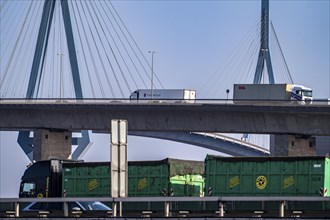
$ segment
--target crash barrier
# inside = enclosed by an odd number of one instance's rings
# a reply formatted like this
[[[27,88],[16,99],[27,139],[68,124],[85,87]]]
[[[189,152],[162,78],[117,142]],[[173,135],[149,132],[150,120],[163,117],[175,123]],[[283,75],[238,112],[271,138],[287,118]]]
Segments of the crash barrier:
[[[14,204],[14,210],[8,210],[4,211],[4,217],[21,217],[20,212],[20,204],[32,202],[63,202],[64,207],[62,215],[57,217],[68,217],[75,213],[75,217],[80,216],[81,212],[77,211],[73,213],[68,210],[68,203],[77,201],[88,202],[96,201],[117,204],[112,207],[118,207],[120,211],[116,209],[107,212],[107,217],[122,217],[121,203],[142,202],[148,202],[152,203],[157,202],[163,202],[164,204],[163,217],[171,217],[171,208],[170,204],[174,202],[216,202],[219,208],[216,212],[218,217],[226,217],[226,212],[224,204],[227,202],[278,202],[278,213],[277,217],[285,217],[285,207],[287,202],[322,202],[325,204],[329,205],[330,201],[330,197],[304,196],[275,196],[271,197],[261,196],[227,196],[223,197],[219,196],[210,196],[208,197],[140,197],[114,198],[110,197],[76,198],[7,198],[0,198],[0,206],[4,203],[10,203]],[[141,212],[143,217],[150,217],[154,212],[150,210],[141,210]],[[290,217],[301,217],[303,210],[295,210]],[[264,210],[255,210],[253,213],[254,217],[262,217]],[[184,217],[189,216],[190,212],[182,209],[178,214],[179,216]],[[47,217],[48,212],[41,211],[39,213],[39,217]]]

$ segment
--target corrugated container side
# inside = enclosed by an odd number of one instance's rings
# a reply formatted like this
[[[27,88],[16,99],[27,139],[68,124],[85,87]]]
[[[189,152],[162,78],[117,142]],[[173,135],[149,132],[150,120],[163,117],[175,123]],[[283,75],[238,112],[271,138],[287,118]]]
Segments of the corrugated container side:
[[[187,175],[180,176],[178,175],[170,178],[171,187],[174,191],[174,196],[203,196],[204,184],[204,180],[202,175],[191,175],[187,174]]]
[[[166,160],[154,161],[145,161],[129,162],[128,175],[128,196],[163,196],[162,190],[165,189],[167,195],[170,195],[170,190],[173,189],[176,196],[183,195],[188,195],[185,193],[193,193],[199,195],[201,190],[200,187],[203,183],[200,179],[204,171],[204,162],[200,161],[191,161],[172,159],[164,159]],[[63,175],[62,182],[63,190],[67,190],[67,197],[96,197],[111,196],[111,182],[110,178],[111,174],[110,170],[111,164],[107,162],[89,163],[63,164]]]
[[[167,163],[150,163],[146,162],[144,163],[135,163],[129,165],[128,174],[128,191],[129,189],[128,196],[162,196],[162,189],[165,188],[167,192],[169,188],[169,171]]]
[[[110,171],[111,167],[110,163],[103,162],[101,163],[92,163],[70,164],[64,164],[65,168],[63,170],[63,191],[65,188],[68,197],[102,197],[111,196],[111,173]],[[128,176],[128,196],[162,196],[161,192],[163,188],[169,189],[168,166],[162,161],[158,161],[156,162],[135,162],[129,163]]]
[[[325,163],[330,159],[323,157],[311,157],[273,158],[269,157],[257,158],[225,158],[209,156],[205,159],[206,165],[206,169],[205,184],[206,188],[212,187],[213,195],[258,195],[273,196],[280,195],[287,196],[292,195],[296,196],[311,195],[318,196],[321,188],[328,186],[329,177],[329,166]]]
[[[67,197],[100,197],[111,196],[110,166],[110,163],[79,163],[75,164],[63,164],[63,173],[62,182],[63,190],[66,190],[67,194]]]

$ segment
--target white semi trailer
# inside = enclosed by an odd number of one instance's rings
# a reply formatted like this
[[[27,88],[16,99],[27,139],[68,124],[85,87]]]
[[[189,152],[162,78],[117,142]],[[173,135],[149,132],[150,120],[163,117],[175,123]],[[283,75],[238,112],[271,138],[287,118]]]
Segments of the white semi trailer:
[[[134,91],[130,96],[130,100],[144,100],[148,101],[165,102],[189,102],[194,103],[196,98],[196,92],[195,90],[185,89],[152,89],[154,90],[148,89],[141,89]]]
[[[312,93],[312,89],[301,85],[289,84],[234,84],[234,88],[233,99],[234,103],[249,103],[249,102],[257,104],[259,103],[288,104],[296,103],[303,104],[311,104],[313,97]]]

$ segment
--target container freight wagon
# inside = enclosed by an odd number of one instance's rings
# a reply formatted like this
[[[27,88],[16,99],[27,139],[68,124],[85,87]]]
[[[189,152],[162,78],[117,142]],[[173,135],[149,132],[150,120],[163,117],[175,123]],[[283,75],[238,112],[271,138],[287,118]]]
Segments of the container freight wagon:
[[[330,157],[223,157],[211,155],[207,155],[205,159],[205,186],[209,194],[216,196],[329,196],[330,182]],[[322,204],[313,203],[308,205],[307,209],[322,209]],[[255,208],[252,202],[246,203],[247,208]],[[296,203],[295,208],[300,205],[305,205]],[[232,205],[237,206],[237,203]],[[330,204],[327,204],[328,208]]]

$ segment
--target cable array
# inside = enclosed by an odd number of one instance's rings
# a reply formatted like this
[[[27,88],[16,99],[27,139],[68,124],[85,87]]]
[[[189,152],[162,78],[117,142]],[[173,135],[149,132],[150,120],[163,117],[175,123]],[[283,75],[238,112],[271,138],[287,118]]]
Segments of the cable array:
[[[248,80],[252,81],[253,74],[255,74],[251,72],[254,71],[251,67],[253,63],[256,63],[256,59],[258,48],[259,42],[256,40],[259,33],[258,27],[259,23],[255,23],[255,25],[244,35],[242,39],[237,45],[234,49],[227,53],[225,60],[220,64],[216,70],[211,76],[204,84],[199,91],[199,97],[209,97],[222,99],[226,98],[226,89],[232,90],[234,82],[248,82]]]
[[[260,48],[260,40],[263,33],[260,30],[260,26],[263,21],[258,21],[243,37],[240,43],[237,44],[236,48],[232,50],[226,57],[226,58],[219,66],[216,70],[202,86],[197,96],[205,98],[213,98],[226,99],[227,95],[226,91],[228,88],[231,93],[234,84],[243,83],[253,83],[253,79],[257,65],[258,55]],[[293,83],[293,81],[276,33],[272,23],[270,26],[269,41],[270,55],[271,57],[275,81],[275,83]],[[260,82],[267,84],[269,81],[266,67],[264,67],[262,81]],[[232,97],[232,93],[227,96],[230,100]]]
[[[281,47],[274,27],[272,21],[270,21],[270,25],[271,29],[270,34],[271,39],[273,39],[270,46],[271,48],[271,54],[274,61],[273,64],[274,73],[277,77],[277,79],[276,83],[288,83],[293,84],[293,80],[287,63],[285,59],[284,54]]]
[[[68,2],[80,77],[84,98],[128,98],[131,93],[137,89],[147,88],[147,83],[150,79],[151,66],[144,55],[111,1],[89,1],[73,0]],[[0,96],[8,98],[21,98],[25,97],[33,60],[44,3],[43,1],[24,1],[24,3],[16,1],[0,1],[0,23],[1,27],[0,48],[1,69],[0,80]],[[74,98],[75,96],[66,35],[62,13],[61,1],[55,1],[54,13],[49,34],[48,42],[42,67],[42,73],[38,76],[35,95],[36,98]],[[154,74],[156,78],[155,87],[164,88],[156,74]]]
[[[151,66],[141,50],[111,1],[93,1],[71,0],[69,6],[81,82],[85,98],[128,98],[130,93],[137,89],[148,87],[146,81],[151,81],[150,74]],[[34,1],[0,1],[0,98],[22,98],[26,96],[27,84],[29,80],[43,7],[43,1]],[[56,1],[54,16],[52,20],[48,47],[45,53],[42,73],[39,77],[39,81],[36,96],[38,98],[71,98],[75,97],[70,63],[61,5],[61,1]],[[257,21],[252,27],[235,49],[227,55],[225,59],[198,92],[199,98],[226,98],[226,89],[232,90],[234,83],[252,83],[260,47],[260,21]],[[275,76],[280,80],[279,73],[286,73],[286,78],[282,81],[292,83],[292,79],[272,23],[271,25],[271,50]],[[164,88],[158,77],[154,74],[156,78],[155,87]],[[267,75],[264,74],[263,82],[267,83]],[[249,140],[257,137],[248,135]]]
[[[199,97],[207,98],[232,99],[232,89],[234,84],[243,83],[252,84],[258,58],[258,53],[260,49],[262,32],[260,27],[263,21],[258,21],[248,32],[234,50],[226,56],[226,58],[219,66],[206,83],[201,88],[199,91]],[[275,81],[275,83],[287,83],[294,84],[290,72],[272,22],[270,22],[269,45]],[[269,145],[269,135],[234,134],[227,134],[225,135],[233,137],[265,147]],[[264,67],[261,83],[269,83],[269,80],[267,72],[267,67]],[[227,88],[231,93],[230,95],[226,93]]]

